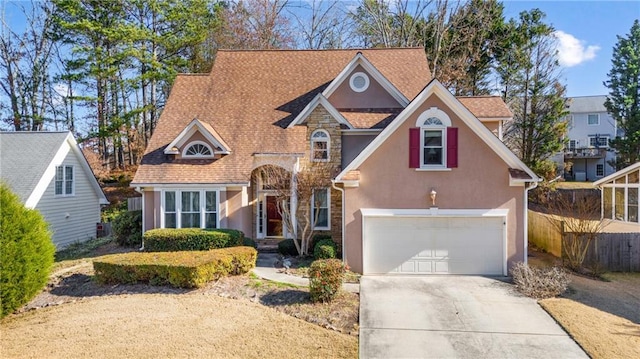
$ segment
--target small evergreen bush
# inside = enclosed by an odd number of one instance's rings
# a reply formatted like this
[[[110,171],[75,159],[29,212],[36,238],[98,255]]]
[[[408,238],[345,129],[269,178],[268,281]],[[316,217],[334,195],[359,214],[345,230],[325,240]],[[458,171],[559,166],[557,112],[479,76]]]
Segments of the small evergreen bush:
[[[294,243],[293,239],[285,239],[278,242],[278,252],[283,255],[296,256],[298,256],[298,252]]]
[[[113,237],[119,245],[128,247],[141,246],[142,242],[142,210],[137,210],[135,211],[127,211],[119,213],[112,223]]]
[[[246,246],[250,247],[257,248],[257,244],[253,239],[246,237],[245,237],[243,241],[243,245]]]
[[[566,270],[560,267],[538,268],[532,267],[519,261],[511,270],[512,277],[517,289],[522,293],[527,296],[539,299],[554,297],[559,295],[566,291],[570,280]]]
[[[343,281],[345,269],[344,264],[339,259],[324,259],[314,261],[309,268],[309,282],[311,298],[313,302],[329,302],[333,300],[341,288]]]
[[[242,246],[244,241],[244,234],[242,231],[230,229],[206,229],[192,228],[172,229],[155,229],[145,232],[144,236],[144,250],[150,252],[183,251],[200,251],[227,247]]]
[[[0,318],[8,315],[32,299],[47,283],[54,260],[55,249],[47,223],[38,211],[25,208],[17,196],[11,192],[7,184],[0,184],[0,295],[1,309]]]
[[[323,239],[316,242],[313,253],[315,259],[329,259],[336,258],[336,246],[332,239]]]

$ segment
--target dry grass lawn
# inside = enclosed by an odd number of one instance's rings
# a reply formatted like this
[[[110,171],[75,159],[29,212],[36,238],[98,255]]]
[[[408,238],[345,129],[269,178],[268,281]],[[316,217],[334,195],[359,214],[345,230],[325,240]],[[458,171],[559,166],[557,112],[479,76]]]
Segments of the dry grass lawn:
[[[540,301],[541,306],[551,314],[593,359],[604,358],[640,358],[640,326],[626,319],[577,302],[570,299],[560,298],[553,298]]]
[[[99,297],[9,316],[2,321],[0,344],[3,358],[120,358],[124,357],[143,358],[270,358],[352,358],[357,357],[358,338],[327,330],[254,303],[223,298],[216,295],[200,294],[175,295],[165,294],[141,294]]]

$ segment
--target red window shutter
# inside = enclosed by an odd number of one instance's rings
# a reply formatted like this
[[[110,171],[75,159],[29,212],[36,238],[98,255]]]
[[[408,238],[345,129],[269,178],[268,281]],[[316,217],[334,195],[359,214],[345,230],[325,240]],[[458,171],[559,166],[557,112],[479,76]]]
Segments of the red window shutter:
[[[449,127],[447,130],[447,168],[458,168],[458,128]]]
[[[409,128],[409,168],[420,168],[420,128]]]

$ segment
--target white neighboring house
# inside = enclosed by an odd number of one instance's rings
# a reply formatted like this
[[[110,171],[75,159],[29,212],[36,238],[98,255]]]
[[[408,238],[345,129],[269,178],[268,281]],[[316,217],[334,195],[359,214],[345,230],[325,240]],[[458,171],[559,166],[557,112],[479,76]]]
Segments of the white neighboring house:
[[[563,156],[559,156],[555,161],[571,162],[572,166],[564,172],[565,179],[579,181],[594,181],[609,175],[615,172],[615,168],[608,164],[616,158],[614,151],[609,151],[609,140],[619,135],[616,123],[604,106],[606,96],[585,96],[568,98],[569,110],[569,120],[568,141]]]
[[[75,242],[87,240],[96,236],[96,223],[100,221],[100,207],[108,202],[71,132],[0,132],[0,177],[18,196],[27,208],[39,210],[49,224],[53,235],[52,239],[58,250]]]

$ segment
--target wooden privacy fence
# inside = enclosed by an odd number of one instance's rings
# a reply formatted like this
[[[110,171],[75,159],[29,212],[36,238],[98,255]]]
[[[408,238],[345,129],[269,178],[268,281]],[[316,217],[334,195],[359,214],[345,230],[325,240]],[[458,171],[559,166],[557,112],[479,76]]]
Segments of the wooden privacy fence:
[[[640,233],[612,233],[606,232],[606,227],[604,232],[598,234],[595,239],[589,245],[585,259],[584,264],[598,263],[605,269],[609,271],[640,272]],[[562,235],[558,229],[557,222],[561,220],[545,214],[528,210],[528,230],[529,242],[561,259],[563,253],[562,246]]]
[[[584,263],[599,263],[605,268],[610,271],[633,272],[640,272],[640,233],[599,233],[595,240],[590,243]]]

